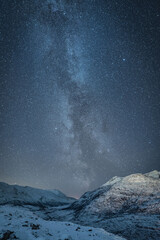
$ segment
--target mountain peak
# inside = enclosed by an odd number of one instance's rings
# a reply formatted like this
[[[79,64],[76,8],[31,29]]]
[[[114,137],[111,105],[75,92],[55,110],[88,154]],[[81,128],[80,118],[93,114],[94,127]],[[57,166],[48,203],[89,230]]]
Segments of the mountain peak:
[[[104,184],[101,186],[104,187],[109,185],[113,185],[118,182],[122,180],[123,178],[124,177],[120,177],[116,176],[112,178]]]
[[[156,170],[155,170],[153,171],[152,171],[148,173],[145,174],[145,176],[150,177],[157,179],[159,179],[160,177],[160,172]]]
[[[117,176],[113,177],[108,181],[104,184],[103,183],[102,187],[105,187],[110,185],[111,186],[121,181],[136,183],[141,183],[146,181],[147,180],[146,177],[149,178],[147,177],[154,179],[160,179],[160,172],[156,170],[143,174],[141,173],[132,174],[125,177],[119,177]]]

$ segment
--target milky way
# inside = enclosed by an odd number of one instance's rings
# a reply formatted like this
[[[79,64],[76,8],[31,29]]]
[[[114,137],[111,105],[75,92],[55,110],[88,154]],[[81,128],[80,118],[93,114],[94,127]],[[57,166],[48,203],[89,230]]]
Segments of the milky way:
[[[160,10],[158,1],[135,1],[75,0],[41,0],[34,1],[0,0],[1,5],[0,54],[1,62],[0,71],[1,89],[0,122],[1,126],[0,135],[0,180],[13,184],[28,185],[48,189],[57,188],[69,195],[79,196],[84,192],[99,186],[115,175],[123,176],[134,172],[146,172],[155,169],[160,170],[160,45]]]

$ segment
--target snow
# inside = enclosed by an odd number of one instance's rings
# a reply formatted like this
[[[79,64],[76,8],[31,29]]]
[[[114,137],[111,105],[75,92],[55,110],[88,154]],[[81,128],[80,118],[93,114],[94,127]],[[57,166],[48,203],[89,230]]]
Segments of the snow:
[[[88,239],[95,240],[122,240],[124,239],[107,232],[102,229],[95,228],[91,227],[86,227],[71,223],[70,222],[46,221],[44,219],[38,218],[36,214],[22,207],[18,206],[12,206],[6,205],[0,207],[0,238],[2,238],[7,232],[11,235],[9,239],[14,239],[16,236],[20,240],[50,240],[54,238],[54,240],[90,240]]]
[[[57,190],[41,190],[28,187],[12,186],[4,183],[0,183],[0,239],[12,239],[14,238],[4,238],[3,234],[7,234],[14,235],[20,239],[42,239],[49,240],[54,238],[54,240],[91,239],[93,240],[122,239],[97,228],[102,228],[109,232],[125,237],[129,240],[144,240],[149,239],[156,240],[160,239],[160,172],[153,171],[145,174],[134,174],[124,177],[115,177],[97,189],[86,193],[78,200],[69,198]],[[7,230],[12,231],[7,233]]]
[[[76,200],[68,197],[64,195],[64,194],[57,190],[47,190],[37,189],[30,187],[24,187],[16,185],[9,185],[5,183],[0,182],[0,204],[12,203],[16,204],[20,204],[25,205],[23,204],[40,205],[50,205],[54,206],[71,203]]]
[[[122,180],[122,177],[118,177],[116,176],[114,177],[104,184],[101,186],[104,187],[109,185],[113,185],[118,182]]]

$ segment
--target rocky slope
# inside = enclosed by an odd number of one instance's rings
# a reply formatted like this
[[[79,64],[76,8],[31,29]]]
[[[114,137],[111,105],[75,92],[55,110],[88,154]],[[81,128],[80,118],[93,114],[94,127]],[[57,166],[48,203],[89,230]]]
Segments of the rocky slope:
[[[157,170],[147,174],[133,174],[124,178],[116,177],[113,178],[109,181],[96,190],[89,192],[85,193],[78,201],[74,202],[71,206],[72,209],[75,209],[75,213],[76,217],[81,218],[85,215],[89,216],[93,218],[95,215],[101,218],[104,217],[109,217],[116,214],[121,214],[125,213],[130,214],[137,213],[160,214],[160,174]]]
[[[129,176],[121,178],[116,176],[96,190],[89,192],[85,193],[79,200],[71,204],[70,209],[74,210],[73,221],[78,222],[82,224],[88,224],[94,226],[98,226],[102,227],[107,230],[125,237],[128,239],[134,239],[138,240],[147,239],[160,239],[160,172],[155,171],[145,174],[133,174]]]

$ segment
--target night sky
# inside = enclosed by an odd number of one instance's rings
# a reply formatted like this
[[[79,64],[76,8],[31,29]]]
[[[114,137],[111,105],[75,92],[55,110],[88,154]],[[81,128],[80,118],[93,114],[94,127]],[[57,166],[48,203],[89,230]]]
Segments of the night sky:
[[[91,190],[99,186],[115,175],[124,176],[133,173],[150,171],[155,169],[160,170],[160,5],[158,0],[36,0],[0,0],[0,139],[0,180],[12,184],[27,185],[47,189],[58,189],[69,195],[77,197],[86,191]]]

